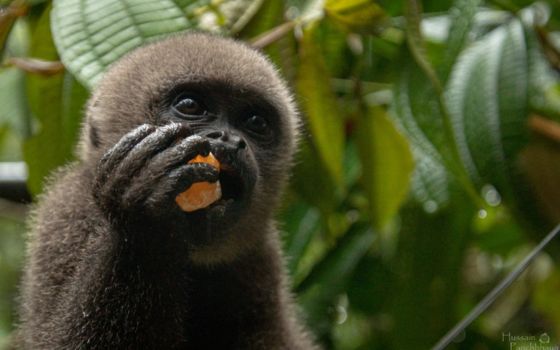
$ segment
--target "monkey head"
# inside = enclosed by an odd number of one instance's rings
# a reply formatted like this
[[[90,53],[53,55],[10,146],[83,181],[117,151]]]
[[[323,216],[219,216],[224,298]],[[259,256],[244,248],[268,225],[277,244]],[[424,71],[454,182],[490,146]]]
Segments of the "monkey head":
[[[298,115],[288,89],[274,67],[263,55],[246,45],[230,39],[199,33],[187,33],[173,36],[135,50],[116,63],[106,72],[89,101],[86,119],[81,138],[79,156],[84,165],[99,172],[108,153],[136,152],[130,165],[114,166],[112,172],[96,177],[105,183],[118,176],[133,183],[119,183],[120,187],[132,187],[138,193],[145,193],[144,197],[135,199],[134,215],[153,218],[149,224],[164,228],[190,251],[192,259],[209,263],[229,260],[262,240],[263,225],[267,225],[276,206],[289,171],[297,139]],[[181,211],[173,201],[174,196],[186,188],[177,179],[198,180],[221,181],[222,198],[208,207],[191,213]],[[212,151],[224,169],[218,173],[203,165],[194,166],[187,175],[173,172],[181,166],[160,155],[175,147],[175,159]],[[172,190],[149,192],[159,183],[175,183],[178,187]],[[105,200],[105,210],[119,210],[112,201]],[[167,172],[164,176],[157,175],[162,168]],[[154,163],[151,170],[145,168],[149,162]],[[106,193],[116,193],[113,188]]]

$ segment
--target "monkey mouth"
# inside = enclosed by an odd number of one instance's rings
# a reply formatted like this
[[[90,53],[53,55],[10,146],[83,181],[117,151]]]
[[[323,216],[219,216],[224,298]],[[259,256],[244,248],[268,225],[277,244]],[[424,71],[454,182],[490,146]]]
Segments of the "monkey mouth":
[[[245,185],[239,172],[234,169],[226,164],[224,164],[221,169],[219,176],[219,181],[221,185],[222,193],[221,201],[238,201],[242,199],[245,192]]]
[[[196,231],[205,233],[193,239],[200,244],[205,244],[218,238],[219,236],[231,231],[238,221],[248,209],[256,179],[256,174],[252,171],[253,167],[242,157],[240,157],[237,151],[233,152],[219,145],[213,147],[211,151],[219,162],[220,166],[218,178],[221,190],[221,197],[207,207],[186,214],[190,221],[197,227]]]

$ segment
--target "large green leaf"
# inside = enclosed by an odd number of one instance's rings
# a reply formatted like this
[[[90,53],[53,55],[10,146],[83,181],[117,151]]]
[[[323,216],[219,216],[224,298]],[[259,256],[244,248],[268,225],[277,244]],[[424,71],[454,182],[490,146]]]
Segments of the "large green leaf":
[[[310,26],[305,32],[300,43],[300,63],[297,80],[297,88],[306,119],[308,128],[313,138],[313,142],[321,159],[329,173],[325,175],[331,176],[339,186],[342,181],[342,160],[344,141],[343,117],[339,110],[338,103],[331,87],[330,75],[327,69],[319,48],[314,41],[314,26]]]
[[[463,163],[468,170],[471,177],[480,185],[491,183],[506,197],[511,199],[516,188],[514,178],[516,174],[515,163],[516,157],[521,148],[527,143],[528,135],[526,125],[528,113],[528,59],[526,38],[522,24],[517,20],[512,20],[509,24],[499,27],[470,47],[461,55],[453,70],[446,91],[447,103],[452,120],[455,137]]]
[[[163,36],[191,28],[198,28],[208,30],[234,32],[241,30],[255,14],[262,4],[264,0],[240,0],[219,2],[200,0],[171,0],[149,1],[115,0],[55,0],[52,15],[52,26],[56,44],[63,62],[82,84],[88,87],[93,87],[108,66],[133,49],[141,45],[155,40]]]
[[[63,62],[74,75],[86,86],[92,87],[107,67],[132,49],[163,35],[184,30],[189,27],[189,23],[181,8],[172,0],[149,1],[109,0],[55,0],[53,4],[52,19],[52,28],[55,41]]]
[[[366,115],[362,116],[356,129],[363,170],[363,179],[368,195],[373,221],[378,228],[384,227],[395,214],[406,197],[409,188],[410,176],[414,168],[411,152],[407,140],[397,131],[382,107],[373,107],[368,110]]]
[[[457,143],[455,141],[452,124],[448,109],[444,99],[443,85],[432,62],[435,57],[431,57],[429,47],[425,41],[421,30],[422,20],[422,3],[417,0],[407,0],[407,5],[405,9],[407,46],[413,58],[414,63],[411,67],[417,66],[424,78],[429,83],[427,87],[431,94],[426,101],[419,101],[420,104],[432,104],[437,111],[436,115],[424,115],[422,119],[429,120],[438,124],[429,126],[419,123],[421,131],[427,135],[432,134],[428,138],[435,146],[445,166],[473,201],[477,202],[480,207],[485,205],[476,190],[464,166],[461,161]]]

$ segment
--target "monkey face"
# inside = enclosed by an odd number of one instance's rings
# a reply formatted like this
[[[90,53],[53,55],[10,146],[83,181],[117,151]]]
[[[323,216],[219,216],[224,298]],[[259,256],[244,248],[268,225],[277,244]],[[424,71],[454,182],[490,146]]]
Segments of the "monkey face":
[[[184,243],[198,251],[206,249],[221,250],[220,257],[231,256],[258,241],[278,202],[289,171],[297,137],[298,115],[286,85],[266,58],[248,46],[232,40],[198,33],[191,33],[172,37],[136,50],[115,64],[105,75],[89,102],[85,126],[82,133],[80,155],[83,163],[92,168],[99,168],[97,163],[112,152],[121,155],[118,145],[131,138],[137,145],[124,144],[125,151],[134,153],[132,164],[116,166],[112,173],[97,177],[104,179],[115,177],[121,178],[139,193],[149,193],[148,198],[136,198],[134,215],[152,218],[148,226],[163,225],[176,236],[184,238]],[[222,188],[222,198],[208,207],[191,213],[183,212],[174,203],[170,188],[181,191],[196,178],[197,181],[220,181]],[[219,174],[203,165],[193,166],[189,177],[179,172],[174,162],[181,159],[183,165],[196,154],[195,150],[213,153],[223,166]],[[108,209],[132,206],[128,197],[117,206],[114,202],[114,194],[127,191],[120,189],[106,188],[111,203],[103,205]],[[195,143],[181,142],[175,146],[168,140],[184,138],[189,135],[199,135]],[[118,213],[111,213],[110,217],[118,217]],[[153,157],[154,161],[143,159]],[[176,206],[168,208],[169,203]]]
[[[214,82],[207,81],[203,83],[190,83],[177,86],[170,90],[160,102],[159,124],[176,123],[184,125],[189,132],[209,141],[211,151],[221,164],[219,179],[222,190],[222,198],[208,207],[192,213],[182,213],[205,233],[196,238],[206,241],[217,234],[226,232],[248,212],[252,211],[252,207],[271,204],[266,202],[266,193],[279,191],[278,169],[282,167],[277,162],[282,159],[281,141],[283,137],[284,126],[277,110],[258,92]]]

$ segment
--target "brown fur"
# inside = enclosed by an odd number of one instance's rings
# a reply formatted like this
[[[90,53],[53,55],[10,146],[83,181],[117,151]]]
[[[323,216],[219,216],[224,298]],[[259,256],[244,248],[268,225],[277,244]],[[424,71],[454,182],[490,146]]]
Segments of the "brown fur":
[[[32,223],[33,230],[28,247],[28,258],[22,290],[21,323],[17,334],[22,349],[227,349],[311,349],[315,347],[297,317],[287,284],[277,230],[272,216],[287,178],[297,138],[298,119],[296,110],[285,84],[265,57],[244,44],[225,38],[192,33],[178,35],[134,51],[116,64],[106,74],[90,100],[78,152],[79,160],[56,173],[37,207]],[[163,94],[175,86],[195,81],[216,84],[231,92],[232,96],[243,96],[249,91],[268,100],[280,115],[281,140],[274,150],[266,150],[264,156],[256,155],[259,171],[252,200],[244,214],[229,226],[228,233],[207,244],[195,246],[181,240],[181,232],[168,232],[160,226],[147,227],[141,242],[146,252],[138,253],[129,251],[135,236],[122,237],[127,228],[115,227],[111,215],[99,207],[92,193],[99,160],[121,137],[142,124],[162,125],[160,105]]]

